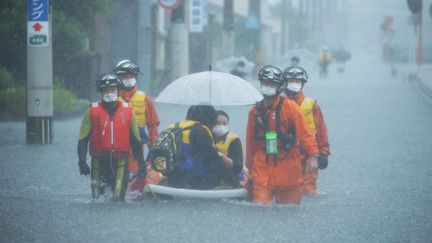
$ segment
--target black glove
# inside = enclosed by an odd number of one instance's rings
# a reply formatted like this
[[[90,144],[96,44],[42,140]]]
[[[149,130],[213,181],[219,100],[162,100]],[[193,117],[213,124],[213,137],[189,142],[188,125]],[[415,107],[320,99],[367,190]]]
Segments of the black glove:
[[[147,172],[145,164],[142,166],[141,166],[136,174],[137,177],[143,179],[141,178],[145,178],[147,174]]]
[[[328,165],[328,156],[323,154],[320,154],[318,158],[319,169],[326,169]]]
[[[89,175],[90,173],[90,168],[85,161],[81,161],[77,164],[79,165],[79,170],[81,175]]]

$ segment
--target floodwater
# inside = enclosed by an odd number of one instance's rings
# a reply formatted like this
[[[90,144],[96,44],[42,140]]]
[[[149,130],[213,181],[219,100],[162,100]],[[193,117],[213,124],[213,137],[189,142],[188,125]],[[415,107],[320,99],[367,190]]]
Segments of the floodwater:
[[[76,145],[81,118],[54,121],[54,143],[50,145],[25,145],[25,122],[0,122],[0,172],[0,242],[9,242],[174,242],[430,242],[432,238],[432,195],[430,187],[432,180],[431,158],[432,154],[432,120],[431,105],[400,75],[392,78],[390,68],[376,60],[370,65],[365,64],[365,55],[358,54],[347,66],[345,74],[337,73],[335,67],[331,67],[328,79],[320,79],[313,73],[305,90],[306,94],[317,99],[321,107],[328,125],[332,155],[330,156],[328,169],[320,172],[318,196],[305,198],[300,206],[257,206],[247,202],[232,200],[207,201],[181,200],[162,201],[151,199],[141,202],[112,203],[108,200],[104,202],[92,202],[89,177],[79,176],[77,162]],[[244,138],[248,107],[222,107],[231,115],[231,129]],[[184,117],[187,107],[164,105],[157,105],[162,122],[161,128]]]

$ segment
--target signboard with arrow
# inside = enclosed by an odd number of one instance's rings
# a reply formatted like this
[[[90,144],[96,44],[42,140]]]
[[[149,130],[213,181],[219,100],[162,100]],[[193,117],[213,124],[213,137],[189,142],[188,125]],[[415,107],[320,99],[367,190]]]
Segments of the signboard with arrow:
[[[34,47],[32,46],[39,47],[44,47],[48,46],[49,42],[49,5],[48,0],[28,0],[28,14],[27,33],[28,45]]]

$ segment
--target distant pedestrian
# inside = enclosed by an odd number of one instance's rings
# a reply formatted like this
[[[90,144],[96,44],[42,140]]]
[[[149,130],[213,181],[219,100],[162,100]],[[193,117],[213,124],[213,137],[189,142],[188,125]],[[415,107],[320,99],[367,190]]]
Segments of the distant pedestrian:
[[[244,69],[245,69],[245,62],[243,61],[239,61],[236,65],[236,67],[232,70],[230,72],[231,74],[239,77],[245,79],[246,73]]]

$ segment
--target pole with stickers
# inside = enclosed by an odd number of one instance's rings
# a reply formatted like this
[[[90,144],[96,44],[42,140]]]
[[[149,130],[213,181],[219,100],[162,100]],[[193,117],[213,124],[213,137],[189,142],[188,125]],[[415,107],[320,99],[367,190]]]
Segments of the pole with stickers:
[[[50,13],[50,6],[48,0],[27,0],[27,13],[28,18],[27,27],[27,101],[26,124],[26,140],[28,144],[48,144],[52,143],[53,134],[52,132],[53,102],[53,79],[52,56],[51,24]]]

